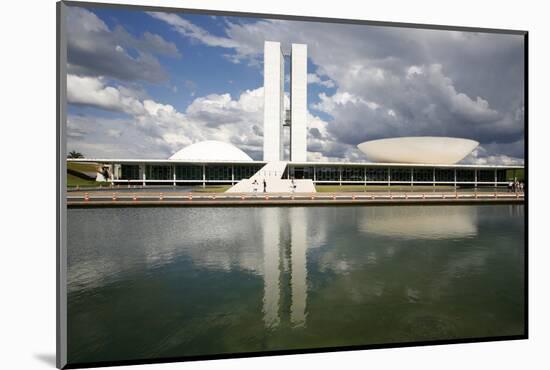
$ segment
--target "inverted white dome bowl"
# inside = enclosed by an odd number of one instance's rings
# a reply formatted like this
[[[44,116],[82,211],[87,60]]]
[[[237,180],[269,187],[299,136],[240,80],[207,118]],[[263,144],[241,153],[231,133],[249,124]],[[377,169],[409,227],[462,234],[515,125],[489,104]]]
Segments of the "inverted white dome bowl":
[[[169,158],[171,160],[194,161],[230,161],[234,162],[251,161],[253,159],[243,151],[230,143],[210,140],[211,141],[204,141],[192,144],[180,150]]]
[[[362,143],[356,146],[367,155],[368,159],[374,162],[385,163],[405,163],[428,164],[455,164],[464,158],[478,146],[479,142],[473,140],[467,139],[447,137],[406,137],[392,138],[368,141]]]

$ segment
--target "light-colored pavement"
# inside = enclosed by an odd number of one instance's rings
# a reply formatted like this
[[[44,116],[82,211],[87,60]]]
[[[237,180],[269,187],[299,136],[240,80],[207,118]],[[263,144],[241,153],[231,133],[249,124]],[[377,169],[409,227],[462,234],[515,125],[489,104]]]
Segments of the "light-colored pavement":
[[[389,193],[377,192],[367,193],[363,192],[359,193],[223,193],[155,192],[112,192],[100,191],[90,192],[80,191],[67,193],[67,202],[69,206],[83,206],[90,205],[115,206],[164,205],[181,206],[208,205],[212,206],[249,205],[259,206],[266,205],[327,205],[350,204],[389,204],[456,203],[505,202],[524,203],[524,193],[504,192],[465,192],[415,193],[395,192]]]

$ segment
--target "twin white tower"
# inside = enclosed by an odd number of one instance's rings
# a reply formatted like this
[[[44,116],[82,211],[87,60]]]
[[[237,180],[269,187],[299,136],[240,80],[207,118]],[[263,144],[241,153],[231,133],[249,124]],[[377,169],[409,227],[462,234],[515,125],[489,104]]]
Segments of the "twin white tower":
[[[291,48],[290,83],[290,110],[284,110],[284,90],[285,80],[284,55],[279,42],[265,41],[264,46],[264,155],[263,161],[283,161],[283,126],[290,126],[290,162],[306,162],[307,152],[306,144],[307,132],[307,44],[292,44]]]

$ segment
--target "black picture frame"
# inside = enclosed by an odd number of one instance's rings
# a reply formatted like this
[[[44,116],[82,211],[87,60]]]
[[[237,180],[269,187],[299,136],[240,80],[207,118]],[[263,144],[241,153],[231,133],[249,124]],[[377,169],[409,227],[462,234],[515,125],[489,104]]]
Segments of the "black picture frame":
[[[56,255],[56,303],[56,366],[63,369],[165,363],[270,356],[364,350],[372,349],[395,348],[517,340],[529,339],[529,240],[529,233],[525,232],[524,257],[524,334],[520,335],[426,341],[334,347],[295,350],[295,349],[260,352],[175,357],[152,359],[131,359],[120,361],[108,361],[81,363],[67,363],[67,322],[66,318],[67,298],[66,282],[67,276],[67,238],[66,234],[67,218],[66,177],[66,157],[67,153],[65,128],[67,115],[66,77],[67,47],[65,36],[65,9],[68,5],[89,8],[106,8],[145,11],[156,11],[204,15],[233,16],[312,22],[334,23],[390,27],[503,34],[524,36],[524,157],[525,179],[529,184],[529,144],[528,140],[529,120],[529,62],[528,58],[529,32],[525,30],[503,29],[410,23],[305,16],[216,10],[105,3],[97,2],[61,1],[56,4],[57,33],[56,54],[56,123],[57,131],[56,176],[57,180],[56,195],[57,208],[56,217],[57,242]],[[529,227],[529,192],[528,187],[525,191],[524,212],[524,222],[527,231]]]

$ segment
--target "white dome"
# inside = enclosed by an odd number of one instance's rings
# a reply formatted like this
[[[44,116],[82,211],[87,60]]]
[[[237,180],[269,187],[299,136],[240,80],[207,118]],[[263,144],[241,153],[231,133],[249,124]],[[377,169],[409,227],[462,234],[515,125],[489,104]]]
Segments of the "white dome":
[[[231,144],[223,142],[209,140],[211,141],[204,141],[192,144],[178,151],[169,158],[171,160],[194,161],[229,161],[233,162],[252,161],[252,158],[243,151]]]
[[[403,137],[383,139],[364,142],[356,146],[373,162],[390,163],[408,163],[431,164],[454,164],[463,159],[480,144],[476,141],[467,139],[447,137]]]

